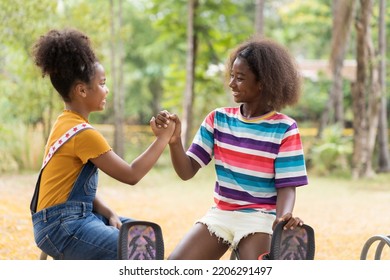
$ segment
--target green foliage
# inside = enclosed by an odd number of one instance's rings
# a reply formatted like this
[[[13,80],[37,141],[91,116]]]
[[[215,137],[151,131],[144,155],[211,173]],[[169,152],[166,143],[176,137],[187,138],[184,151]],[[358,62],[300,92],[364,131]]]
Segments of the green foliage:
[[[323,138],[315,142],[311,147],[307,156],[308,168],[313,174],[324,176],[332,174],[334,175],[347,176],[350,174],[351,167],[352,145],[352,137],[344,136],[342,130],[339,126],[335,125],[325,129]]]
[[[193,113],[193,124],[195,130],[207,113],[216,107],[229,105],[230,99],[224,84],[224,71],[223,67],[228,57],[229,51],[239,43],[253,35],[253,1],[215,0],[199,1],[196,21],[197,51],[195,75],[195,95]],[[187,10],[187,1],[174,1],[153,1],[149,11],[155,15],[152,19],[152,24],[159,31],[156,42],[165,42],[165,50],[172,50],[163,54],[170,55],[166,63],[163,83],[164,93],[162,101],[162,107],[182,115],[182,98],[185,87],[186,40]],[[211,72],[210,69],[218,69]]]
[[[16,118],[25,124],[33,124],[42,120],[42,113],[47,105],[43,101],[47,100],[48,94],[47,89],[43,90],[45,81],[40,81],[40,73],[33,67],[33,63],[30,57],[30,52],[33,42],[37,39],[39,35],[46,31],[50,24],[51,17],[55,11],[55,6],[52,0],[40,1],[39,5],[33,1],[2,1],[0,4],[0,16],[3,20],[3,24],[6,28],[0,29],[0,59],[1,63],[0,74],[2,78],[0,81],[0,92],[2,109],[0,115],[3,120],[9,120],[14,121]]]
[[[0,17],[2,20],[2,27],[0,30],[0,42],[7,46],[11,46],[28,50],[35,39],[41,34],[47,30],[51,25],[52,20],[56,13],[55,10],[57,5],[56,1],[48,0],[35,0],[31,1],[17,0],[4,0],[0,2]]]
[[[126,51],[125,77],[126,97],[126,116],[128,120],[132,122],[145,124],[149,122],[150,118],[155,112],[153,112],[153,105],[154,99],[159,97],[157,92],[162,82],[166,77],[167,65],[169,57],[164,50],[169,49],[168,42],[163,40],[159,40],[159,31],[153,27],[153,19],[147,7],[139,5],[127,5],[124,14],[124,20],[129,32],[124,39]]]
[[[277,11],[280,18],[280,25],[274,34],[273,37],[285,43],[297,57],[303,57],[307,59],[311,59],[328,58],[328,56],[330,45],[332,22],[331,5],[329,0],[319,0],[315,1],[299,0],[291,0],[293,1],[288,1]],[[295,28],[289,28],[293,26]]]
[[[331,82],[328,80],[322,79],[318,81],[313,81],[305,78],[304,83],[302,90],[302,95],[298,103],[293,107],[289,107],[284,110],[284,112],[295,119],[299,122],[307,120],[316,120],[320,119],[323,110],[328,98],[329,92],[328,93]]]
[[[74,27],[83,31],[91,38],[99,59],[105,67],[110,92],[106,111],[92,114],[90,119],[91,123],[112,123],[114,114],[112,101],[114,94],[111,76],[110,46],[113,42],[110,32],[110,23],[116,18],[111,18],[111,2],[117,5],[119,1],[93,0],[2,0],[0,4],[0,16],[2,27],[0,31],[0,97],[1,143],[2,159],[14,162],[19,169],[30,166],[25,145],[15,140],[18,136],[10,134],[9,127],[25,127],[24,137],[28,139],[28,129],[38,128],[44,139],[55,117],[63,109],[63,104],[47,78],[42,79],[41,74],[34,65],[30,55],[31,46],[38,37],[52,28]],[[125,56],[124,60],[125,118],[128,124],[147,124],[156,107],[169,110],[181,115],[186,73],[187,0],[140,0],[136,1],[122,1],[122,25],[116,35],[123,40]],[[253,35],[254,31],[255,0],[199,0],[196,22],[196,31],[198,43],[195,74],[195,95],[193,113],[194,132],[209,111],[216,107],[234,105],[224,79],[224,65],[230,50],[239,43]],[[304,0],[265,1],[265,35],[286,45],[297,58],[312,59],[328,59],[332,27],[331,0],[308,1]],[[330,82],[324,79],[317,81],[305,80],[302,97],[297,105],[292,108],[286,108],[285,112],[301,122],[316,123],[320,117],[329,93]],[[346,117],[352,120],[350,85],[344,82]],[[354,57],[354,40],[350,41],[347,57]],[[377,36],[377,24],[373,22],[373,37]],[[375,3],[373,20],[377,20],[377,3]],[[390,18],[390,9],[388,5],[386,17]],[[337,151],[343,144],[336,141]],[[19,159],[14,158],[20,152]],[[386,27],[390,28],[389,20]]]

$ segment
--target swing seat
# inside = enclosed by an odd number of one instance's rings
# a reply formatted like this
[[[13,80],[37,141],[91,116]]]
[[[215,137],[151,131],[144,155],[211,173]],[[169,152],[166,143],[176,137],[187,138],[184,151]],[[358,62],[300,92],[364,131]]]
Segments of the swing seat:
[[[158,224],[146,221],[130,221],[123,224],[120,230],[118,245],[118,259],[123,260],[164,260],[164,245],[162,231]]]
[[[315,250],[315,240],[314,231],[312,227],[306,224],[297,227],[292,230],[290,229],[284,230],[283,228],[288,221],[284,221],[277,224],[273,233],[271,243],[271,249],[269,253],[258,257],[262,259],[277,260],[314,260]]]
[[[297,227],[292,230],[291,229],[285,230],[282,228],[286,225],[287,221],[284,221],[277,224],[274,230],[272,235],[270,252],[262,254],[257,258],[260,260],[314,260],[315,250],[315,236],[314,231],[312,227],[306,224]],[[238,249],[234,249],[230,257],[231,261],[232,260],[240,259]]]
[[[129,221],[122,224],[119,234],[118,243],[118,260],[164,260],[164,245],[161,227],[156,223],[145,221]],[[39,258],[41,260],[47,260],[49,255],[42,251],[41,252]]]

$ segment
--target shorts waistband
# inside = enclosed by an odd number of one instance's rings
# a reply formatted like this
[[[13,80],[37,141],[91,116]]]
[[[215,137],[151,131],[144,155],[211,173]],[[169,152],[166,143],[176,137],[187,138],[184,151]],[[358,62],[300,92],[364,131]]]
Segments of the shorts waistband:
[[[46,221],[50,217],[58,215],[64,212],[68,214],[84,214],[92,212],[93,207],[92,203],[74,201],[70,201],[65,203],[46,208],[32,215],[32,220],[33,224],[35,224],[42,221]]]

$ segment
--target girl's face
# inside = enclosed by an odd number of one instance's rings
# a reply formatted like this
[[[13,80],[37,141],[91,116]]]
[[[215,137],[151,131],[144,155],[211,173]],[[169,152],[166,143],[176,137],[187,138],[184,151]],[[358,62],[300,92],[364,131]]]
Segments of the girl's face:
[[[90,83],[88,87],[88,92],[87,96],[86,103],[90,111],[100,111],[104,110],[106,102],[106,97],[109,91],[108,87],[106,85],[106,78],[104,68],[101,64],[97,63],[96,64],[95,74]]]
[[[245,59],[237,57],[234,62],[230,74],[230,78],[229,87],[231,88],[233,97],[236,103],[247,103],[260,102],[260,82],[257,81],[255,75],[250,69],[248,64]]]

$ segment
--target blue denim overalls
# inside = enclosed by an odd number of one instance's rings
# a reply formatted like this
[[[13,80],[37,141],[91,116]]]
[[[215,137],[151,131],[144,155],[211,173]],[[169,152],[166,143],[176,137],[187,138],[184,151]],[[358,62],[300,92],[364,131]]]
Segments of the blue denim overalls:
[[[37,246],[43,251],[55,259],[101,259],[112,260],[117,259],[119,230],[115,227],[109,226],[107,219],[93,211],[93,201],[96,194],[98,179],[98,169],[92,162],[88,161],[82,169],[65,203],[47,208],[35,213],[39,187],[42,169],[37,182],[36,190],[30,206],[34,231],[34,235]],[[121,218],[122,223],[130,219]]]

